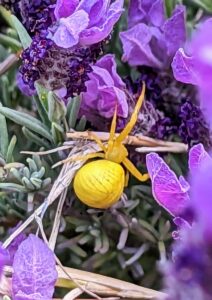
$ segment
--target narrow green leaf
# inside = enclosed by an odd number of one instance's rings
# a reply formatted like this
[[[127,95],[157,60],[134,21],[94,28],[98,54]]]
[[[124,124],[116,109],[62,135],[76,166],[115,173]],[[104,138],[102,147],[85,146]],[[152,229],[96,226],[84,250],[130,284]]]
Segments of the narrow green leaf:
[[[41,147],[46,147],[44,148],[48,149],[50,148],[50,144],[48,142],[41,138],[37,135],[30,131],[28,128],[24,127],[22,129],[23,133],[27,139]]]
[[[82,117],[76,127],[76,130],[79,131],[84,131],[85,129],[86,123],[87,121],[85,116],[82,116]]]
[[[36,90],[41,103],[44,108],[45,108],[46,112],[48,111],[48,92],[50,92],[39,83],[37,82],[36,81],[35,86]]]
[[[10,171],[10,172],[16,180],[17,180],[21,183],[22,178],[19,171],[15,168],[11,168]]]
[[[9,26],[14,27],[14,25],[11,18],[11,13],[2,6],[0,4],[0,13],[1,15],[5,20],[8,24]]]
[[[33,117],[25,113],[13,110],[9,108],[4,107],[0,107],[0,113],[4,114],[3,115],[11,120],[16,123],[22,126],[26,127],[42,136],[46,138],[50,141],[53,142],[52,137],[48,130],[40,121]]]
[[[62,127],[55,123],[52,123],[52,134],[55,144],[58,144],[63,142],[64,140],[64,131]]]
[[[27,188],[25,189],[31,190],[35,190],[35,187],[34,186],[28,178],[24,177],[23,176],[22,181],[23,185]]]
[[[12,48],[15,52],[19,51],[22,47],[21,43],[15,39],[11,37],[4,34],[0,33],[0,42],[3,46]]]
[[[30,45],[32,41],[32,40],[27,31],[22,24],[18,19],[16,16],[12,15],[11,14],[11,19],[18,34],[22,45],[24,49],[28,48]]]
[[[51,91],[48,94],[48,116],[50,121],[53,122],[60,123],[61,120],[64,119],[64,118],[66,114],[66,108],[63,102],[58,98],[56,94]]]
[[[45,125],[49,128],[51,127],[51,122],[49,121],[47,112],[45,108],[42,104],[39,98],[40,97],[34,96],[33,97],[33,98],[36,104],[38,111],[38,113],[41,119]]]
[[[42,184],[41,188],[44,189],[50,185],[51,183],[51,178],[47,178],[42,181]]]
[[[11,106],[10,94],[9,91],[10,85],[8,77],[6,75],[2,75],[4,76],[1,76],[0,81],[2,96],[2,103],[7,106]]]
[[[0,189],[4,189],[13,191],[18,192],[27,192],[26,188],[21,185],[13,183],[0,183]]]
[[[72,99],[71,102],[70,110],[68,118],[68,123],[70,128],[75,128],[78,116],[78,115],[80,108],[81,102],[80,97],[76,97]]]
[[[38,112],[44,124],[49,128],[51,128],[51,122],[49,121],[48,112],[48,99],[47,101],[48,94],[48,90],[43,87],[43,86],[36,82],[35,85],[36,90],[38,95],[38,97],[36,96],[33,97],[35,102],[37,106]]]
[[[5,159],[6,156],[9,142],[8,134],[7,125],[5,117],[1,114],[0,115],[0,129],[1,127],[0,134],[0,151]],[[2,106],[0,103],[0,107]]]
[[[29,166],[29,168],[31,173],[39,171],[38,170],[37,166],[34,160],[30,158],[27,158],[26,160]]]
[[[6,161],[7,163],[11,163],[13,160],[13,153],[17,140],[16,136],[14,135],[11,140],[9,144],[6,156]]]
[[[207,12],[212,13],[212,1],[210,0],[192,0],[192,2],[196,4],[200,7],[207,11]]]

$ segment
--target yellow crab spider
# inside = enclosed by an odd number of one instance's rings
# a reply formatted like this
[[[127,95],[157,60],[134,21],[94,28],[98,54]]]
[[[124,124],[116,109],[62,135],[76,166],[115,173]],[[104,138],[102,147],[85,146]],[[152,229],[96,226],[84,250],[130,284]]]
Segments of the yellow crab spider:
[[[129,122],[120,134],[116,137],[115,131],[116,127],[117,109],[116,107],[111,126],[109,140],[107,145],[104,145],[100,139],[96,135],[92,135],[92,139],[94,139],[101,149],[101,152],[90,154],[84,156],[71,159],[72,161],[81,160],[85,160],[97,158],[102,158],[100,159],[94,160],[86,164],[78,170],[75,176],[73,185],[76,195],[82,202],[91,207],[102,209],[108,208],[119,200],[128,181],[129,176],[128,171],[140,181],[145,181],[149,178],[148,174],[141,174],[128,158],[128,152],[123,143],[124,139],[129,135],[137,120],[138,114],[144,99],[145,91],[145,85],[143,84],[142,92],[137,102],[133,113]],[[122,165],[126,168],[126,174],[124,169]]]

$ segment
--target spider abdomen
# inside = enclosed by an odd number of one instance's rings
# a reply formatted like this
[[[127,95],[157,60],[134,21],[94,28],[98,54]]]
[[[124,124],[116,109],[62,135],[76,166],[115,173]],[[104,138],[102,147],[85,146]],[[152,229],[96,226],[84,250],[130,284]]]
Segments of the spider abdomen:
[[[76,173],[73,184],[75,192],[77,196],[82,202],[91,207],[102,209],[105,209],[111,206],[118,201],[120,197],[123,192],[125,180],[125,173],[123,168],[121,165],[105,159],[101,159],[90,162],[86,164]]]

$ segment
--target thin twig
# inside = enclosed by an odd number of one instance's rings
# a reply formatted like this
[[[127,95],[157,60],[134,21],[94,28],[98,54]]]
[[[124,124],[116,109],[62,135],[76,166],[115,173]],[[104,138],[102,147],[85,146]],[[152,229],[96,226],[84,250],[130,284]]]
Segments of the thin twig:
[[[19,153],[24,154],[34,155],[34,154],[38,155],[38,156],[51,154],[56,152],[66,150],[71,148],[72,147],[74,146],[72,145],[66,145],[68,146],[63,146],[52,149],[51,150],[43,151],[36,152],[32,151],[22,151]]]
[[[54,223],[53,225],[51,234],[49,240],[49,246],[52,251],[54,251],[58,234],[59,232],[60,223],[61,219],[62,210],[66,197],[68,189],[66,188],[62,193],[60,197],[60,198],[57,209],[55,216]]]
[[[16,53],[18,54],[11,54],[1,63],[0,64],[0,76],[7,72],[14,64],[18,62],[20,53]]]
[[[72,275],[70,276],[76,281],[80,282],[80,284],[86,287],[91,291],[97,294],[101,295],[105,297],[119,297],[122,299],[128,299],[132,300],[133,299],[142,300],[146,299],[151,300],[162,300],[166,299],[167,295],[161,292],[156,291],[136,285],[131,283],[105,276],[97,274],[75,269],[64,267],[66,273],[58,266],[56,267],[58,274],[58,280],[56,283],[57,288],[64,285],[60,284],[65,280],[71,280],[67,273]],[[6,266],[4,269],[4,273],[7,277],[12,275],[12,267]]]
[[[78,288],[75,288],[75,289],[66,294],[64,298],[62,299],[65,300],[72,300],[76,299],[76,297],[80,296],[82,294],[82,290]]]
[[[188,150],[188,146],[185,144],[177,142],[173,142],[160,140],[152,138],[139,134],[140,135],[133,136],[129,135],[124,141],[124,144],[135,146],[157,147],[166,147],[170,149],[172,148],[177,149],[179,148],[179,151],[184,152]],[[94,134],[98,136],[102,141],[108,141],[109,137],[109,133],[105,132],[91,132],[87,131],[81,132],[74,131],[72,132],[67,133],[67,138],[74,139],[76,139],[93,140],[92,135]],[[118,134],[115,135],[118,136]]]
[[[166,147],[144,147],[136,148],[135,150],[140,153],[144,153],[155,152],[162,152],[177,153],[181,153],[189,151],[187,145],[183,144],[181,145],[174,145]]]

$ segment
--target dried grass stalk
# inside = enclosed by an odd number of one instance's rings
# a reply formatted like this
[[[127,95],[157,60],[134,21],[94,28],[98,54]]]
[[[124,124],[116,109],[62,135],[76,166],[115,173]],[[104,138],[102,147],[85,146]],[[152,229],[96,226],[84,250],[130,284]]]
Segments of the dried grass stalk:
[[[70,277],[66,274],[67,273],[70,274],[73,279],[88,290],[94,293],[103,297],[118,297],[121,299],[130,299],[145,300],[149,299],[154,300],[161,300],[165,299],[166,294],[159,292],[130,283],[124,281],[101,275],[84,271],[78,270],[71,268],[65,268],[66,273],[63,270],[59,267],[57,267],[58,275],[58,280],[56,284],[57,287],[63,287],[71,289],[75,289],[78,288],[74,282],[70,280]],[[4,270],[5,280],[8,281],[7,285],[11,284],[10,283],[10,278],[12,275],[12,268],[7,266]]]

